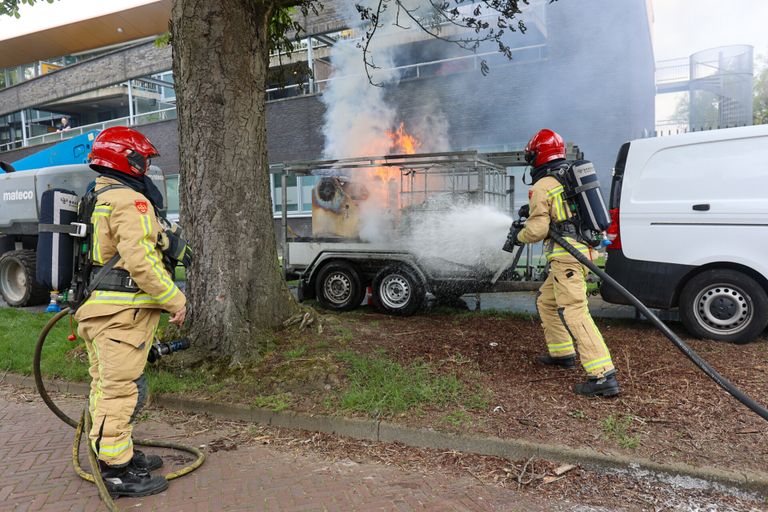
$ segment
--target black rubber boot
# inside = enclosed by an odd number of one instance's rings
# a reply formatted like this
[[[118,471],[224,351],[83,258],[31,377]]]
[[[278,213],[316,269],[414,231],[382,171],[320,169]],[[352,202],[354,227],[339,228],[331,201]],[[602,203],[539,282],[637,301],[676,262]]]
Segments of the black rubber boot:
[[[620,387],[615,375],[615,371],[612,371],[600,378],[591,377],[585,382],[574,385],[573,390],[576,394],[592,397],[593,396],[610,397],[620,395]]]
[[[156,455],[145,455],[142,451],[134,449],[134,453],[132,461],[135,466],[146,469],[148,471],[153,471],[158,469],[163,466],[163,461],[161,457]]]
[[[572,355],[573,356],[559,357],[553,357],[548,354],[544,355],[538,356],[537,355],[536,360],[537,363],[545,365],[558,367],[566,369],[574,369],[577,367],[576,362],[576,357]]]
[[[103,462],[99,461],[100,470],[105,484],[112,497],[118,497],[122,496],[131,497],[138,497],[147,496],[159,493],[168,488],[168,483],[163,476],[152,476],[149,471],[142,467],[137,466],[133,459],[129,463],[123,466],[110,466]]]

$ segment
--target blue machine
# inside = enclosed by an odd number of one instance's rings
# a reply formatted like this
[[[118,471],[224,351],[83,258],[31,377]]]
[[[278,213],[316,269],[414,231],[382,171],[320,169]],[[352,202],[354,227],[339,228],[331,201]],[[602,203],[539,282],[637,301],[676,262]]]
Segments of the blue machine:
[[[21,171],[42,168],[64,165],[87,163],[88,157],[91,150],[92,144],[99,132],[98,130],[92,130],[75,137],[68,139],[33,154],[11,163],[12,168],[16,171]],[[5,172],[1,167],[0,174]]]

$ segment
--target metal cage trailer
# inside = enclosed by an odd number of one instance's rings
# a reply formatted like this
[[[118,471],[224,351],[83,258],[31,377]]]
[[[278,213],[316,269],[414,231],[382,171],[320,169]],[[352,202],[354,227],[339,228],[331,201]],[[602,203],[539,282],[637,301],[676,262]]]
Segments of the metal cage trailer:
[[[533,275],[529,266],[523,274],[509,268],[498,282],[491,284],[496,269],[478,265],[468,265],[438,257],[419,256],[404,243],[402,234],[413,224],[443,215],[457,205],[485,205],[504,212],[513,211],[514,177],[508,175],[507,168],[526,166],[522,151],[484,154],[473,151],[454,152],[367,157],[307,162],[294,162],[271,165],[270,172],[281,179],[282,248],[283,268],[287,280],[298,278],[298,300],[314,298],[325,308],[342,311],[358,308],[370,293],[371,302],[382,312],[406,316],[415,313],[430,299],[453,301],[466,294],[475,294],[479,305],[479,293],[536,290],[540,283],[522,280]],[[289,176],[321,176],[312,192],[312,237],[297,236],[288,226],[288,180]],[[374,203],[377,218],[383,218],[386,233],[373,241],[361,231],[365,231],[366,207]],[[580,156],[578,147],[569,145],[569,159]]]

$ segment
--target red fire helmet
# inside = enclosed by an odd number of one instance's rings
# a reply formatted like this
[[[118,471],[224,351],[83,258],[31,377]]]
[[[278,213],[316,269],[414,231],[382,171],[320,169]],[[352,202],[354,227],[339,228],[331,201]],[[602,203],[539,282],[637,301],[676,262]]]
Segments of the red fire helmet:
[[[119,126],[105,129],[97,136],[93,144],[89,164],[91,168],[98,171],[101,166],[136,177],[144,175],[149,169],[151,158],[159,156],[158,151],[144,135],[134,129]]]
[[[553,160],[560,159],[564,159],[566,155],[564,140],[560,135],[553,131],[548,129],[542,129],[531,138],[525,148],[525,157],[526,161],[535,168]]]

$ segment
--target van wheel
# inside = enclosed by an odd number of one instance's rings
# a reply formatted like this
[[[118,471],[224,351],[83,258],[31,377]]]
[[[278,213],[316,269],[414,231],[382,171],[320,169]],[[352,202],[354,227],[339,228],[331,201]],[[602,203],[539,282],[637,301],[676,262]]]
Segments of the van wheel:
[[[420,309],[423,304],[426,295],[425,286],[420,277],[408,265],[396,264],[387,267],[380,271],[373,280],[373,298],[374,304],[381,312],[401,316],[410,316]]]
[[[49,297],[50,292],[36,282],[36,252],[31,250],[15,250],[4,253],[0,259],[0,294],[9,306],[18,307],[41,304],[45,303]]]
[[[680,297],[680,316],[685,327],[694,336],[733,343],[742,344],[752,341],[760,335],[768,323],[768,316],[764,315],[768,307],[768,296],[763,288],[752,278],[740,272],[727,269],[714,269],[703,272],[691,279],[684,287]]]
[[[361,304],[365,290],[362,285],[358,272],[351,264],[344,262],[331,262],[322,267],[315,281],[315,290],[317,299],[324,308],[339,311],[353,310]]]

